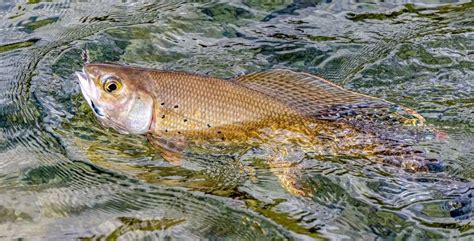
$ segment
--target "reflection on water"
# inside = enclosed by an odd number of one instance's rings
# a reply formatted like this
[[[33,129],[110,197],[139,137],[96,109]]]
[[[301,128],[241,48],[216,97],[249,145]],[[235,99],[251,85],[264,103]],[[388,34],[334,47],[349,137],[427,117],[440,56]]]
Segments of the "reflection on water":
[[[140,238],[213,239],[341,239],[352,237],[360,239],[429,238],[472,238],[474,158],[473,41],[474,5],[468,1],[363,1],[359,3],[347,1],[255,1],[195,3],[169,2],[150,4],[127,2],[119,4],[102,2],[42,2],[14,3],[4,0],[0,5],[0,130],[0,238],[16,238],[71,239],[75,238],[132,239]],[[428,124],[445,132],[449,138],[426,139],[420,145],[431,157],[444,161],[444,168],[437,173],[408,173],[394,167],[347,158],[316,158],[309,155],[295,155],[292,161],[302,164],[301,176],[314,194],[312,198],[295,196],[282,188],[259,151],[221,155],[197,151],[188,155],[182,166],[174,166],[164,161],[142,137],[120,135],[111,130],[100,127],[80,94],[74,73],[81,68],[80,50],[86,45],[93,61],[119,62],[163,69],[182,70],[228,78],[246,73],[273,68],[286,68],[318,74],[358,92],[380,97],[415,109],[427,118]]]

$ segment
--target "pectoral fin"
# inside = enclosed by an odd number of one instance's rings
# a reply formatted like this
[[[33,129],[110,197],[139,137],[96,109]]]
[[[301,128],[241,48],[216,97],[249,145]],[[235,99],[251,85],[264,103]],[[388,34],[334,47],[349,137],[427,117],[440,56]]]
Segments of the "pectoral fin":
[[[419,125],[423,124],[424,120],[421,116],[414,111],[380,99],[357,93],[347,90],[337,85],[317,76],[305,73],[300,73],[289,70],[278,69],[251,74],[238,77],[235,81],[237,84],[262,93],[284,102],[304,115],[318,119],[331,120],[343,120],[350,121],[355,119],[376,122],[385,121],[400,124],[414,124]]]
[[[172,137],[164,136],[148,135],[148,139],[151,144],[156,147],[163,159],[167,160],[171,164],[177,166],[181,165],[184,158],[184,152],[186,148],[186,141],[184,137],[180,136],[176,136]]]

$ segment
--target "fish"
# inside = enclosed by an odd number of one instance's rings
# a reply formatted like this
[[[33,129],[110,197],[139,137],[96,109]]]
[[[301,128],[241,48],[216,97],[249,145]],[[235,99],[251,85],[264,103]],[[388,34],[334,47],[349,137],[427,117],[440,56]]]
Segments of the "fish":
[[[192,73],[154,69],[107,63],[87,63],[81,71],[76,72],[82,94],[100,123],[123,134],[144,135],[163,157],[178,166],[186,151],[194,147],[211,150],[253,147],[267,145],[271,151],[267,158],[270,167],[290,193],[306,196],[310,193],[298,180],[303,167],[286,161],[292,153],[313,153],[324,156],[351,156],[399,166],[408,171],[429,171],[431,161],[405,141],[404,135],[415,135],[417,128],[425,126],[423,117],[413,110],[384,100],[348,90],[316,75],[284,69],[274,69],[244,75],[231,79],[224,79]]]

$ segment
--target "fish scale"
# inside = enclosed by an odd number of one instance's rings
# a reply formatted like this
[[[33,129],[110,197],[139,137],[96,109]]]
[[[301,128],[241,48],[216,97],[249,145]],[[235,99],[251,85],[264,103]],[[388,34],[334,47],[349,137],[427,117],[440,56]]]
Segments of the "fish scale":
[[[198,131],[209,128],[208,124],[214,127],[242,123],[257,123],[264,119],[281,119],[291,113],[296,114],[287,107],[262,94],[236,85],[222,80],[194,75],[173,75],[157,72],[152,75],[154,79],[158,80],[156,86],[156,98],[166,104],[163,106],[158,106],[157,115],[162,112],[166,114],[166,118],[163,121],[158,119],[156,124],[160,131],[166,130],[171,131]],[[205,118],[196,118],[194,114],[196,112],[205,113]],[[177,104],[179,108],[172,108]]]

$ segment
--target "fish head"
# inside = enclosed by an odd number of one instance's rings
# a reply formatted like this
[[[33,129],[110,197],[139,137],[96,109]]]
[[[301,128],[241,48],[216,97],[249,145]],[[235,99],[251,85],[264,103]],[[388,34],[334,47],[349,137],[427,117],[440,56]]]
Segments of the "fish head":
[[[93,111],[98,120],[106,127],[110,127],[121,133],[130,134],[145,134],[149,132],[153,119],[153,108],[154,102],[149,89],[144,87],[143,74],[125,66],[106,64],[85,64],[81,72],[75,72],[78,77],[81,91],[85,99]]]

